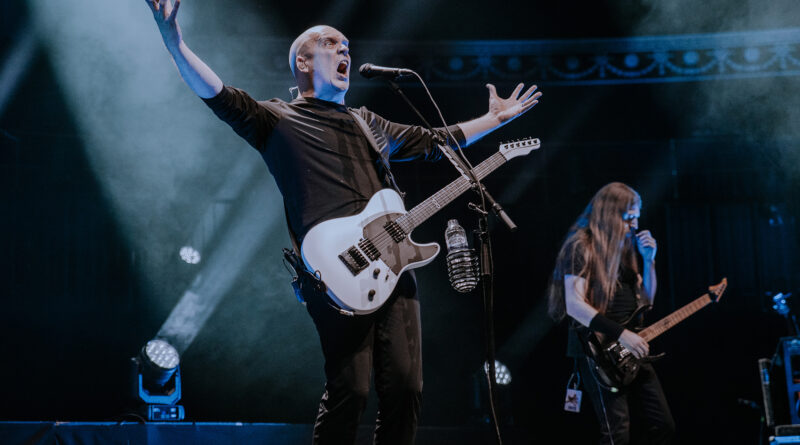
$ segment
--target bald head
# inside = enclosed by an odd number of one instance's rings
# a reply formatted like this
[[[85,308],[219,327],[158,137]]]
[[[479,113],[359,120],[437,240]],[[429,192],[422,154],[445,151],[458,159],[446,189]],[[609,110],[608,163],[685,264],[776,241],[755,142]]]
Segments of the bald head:
[[[290,48],[289,57],[289,63],[290,69],[294,77],[297,78],[297,56],[306,57],[310,55],[312,46],[318,42],[323,32],[332,30],[338,32],[336,29],[326,25],[316,25],[306,30],[295,39]]]
[[[295,39],[290,48],[289,59],[289,64],[301,96],[307,97],[311,96],[321,99],[335,102],[343,103],[344,95],[349,87],[350,64],[351,60],[349,53],[349,41],[341,32],[330,26],[319,25],[307,29]]]

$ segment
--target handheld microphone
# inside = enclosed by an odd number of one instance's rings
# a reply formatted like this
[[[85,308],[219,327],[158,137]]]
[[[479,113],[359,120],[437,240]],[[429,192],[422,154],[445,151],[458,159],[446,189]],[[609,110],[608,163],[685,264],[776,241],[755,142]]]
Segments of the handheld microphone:
[[[476,287],[479,279],[478,266],[478,259],[474,249],[469,248],[465,232],[456,219],[450,219],[445,234],[445,238],[448,250],[446,259],[449,279],[452,286],[456,291],[463,293],[469,292]]]
[[[370,63],[365,63],[359,67],[359,73],[366,78],[382,77],[392,79],[412,75],[413,71],[408,69],[378,66]]]

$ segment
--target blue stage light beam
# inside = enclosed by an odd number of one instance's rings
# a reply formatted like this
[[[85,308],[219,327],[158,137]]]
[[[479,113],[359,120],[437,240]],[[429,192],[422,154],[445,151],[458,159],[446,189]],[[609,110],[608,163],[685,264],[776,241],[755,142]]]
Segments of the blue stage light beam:
[[[104,8],[89,0],[62,2],[29,0],[34,33],[46,50],[82,138],[87,158],[107,200],[112,204],[123,234],[136,252],[143,252],[146,259],[139,261],[145,293],[149,296],[152,314],[170,313],[160,332],[184,352],[264,240],[288,244],[282,213],[280,196],[259,156],[214,116],[183,83],[163,45],[151,13],[143,1],[125,2]],[[285,96],[286,88],[242,84],[241,79],[258,79],[261,68],[253,61],[275,44],[268,38],[284,33],[283,25],[267,22],[250,2],[219,2],[200,0],[182,6],[179,19],[187,42],[225,80],[261,95]],[[182,266],[176,259],[181,240],[196,238],[199,230],[203,238],[216,240],[214,252],[203,252],[198,274],[183,293],[174,293],[173,269]],[[221,199],[236,203],[236,215],[215,215],[230,224],[213,224],[209,231],[206,216]],[[276,277],[286,274],[279,261],[271,261],[264,273]],[[240,43],[249,35],[257,36],[246,45]],[[285,305],[295,304],[291,298],[285,298]],[[287,279],[286,294],[291,295]],[[253,188],[242,187],[248,181]]]
[[[182,354],[192,343],[220,302],[231,290],[241,273],[253,259],[265,239],[271,238],[284,241],[285,246],[289,244],[287,232],[283,223],[283,213],[275,210],[281,207],[282,201],[273,180],[241,191],[237,198],[241,201],[229,216],[230,222],[218,235],[219,239],[204,259],[201,268],[190,288],[186,290],[161,327],[156,337],[166,339]],[[281,271],[279,262],[275,261],[273,265],[276,269],[276,275]],[[295,304],[287,297],[284,302]],[[288,296],[288,280],[286,292]]]
[[[0,67],[0,116],[2,116],[6,106],[13,95],[22,78],[23,79],[31,64],[36,48],[36,36],[29,26],[21,26],[22,32],[17,35]]]

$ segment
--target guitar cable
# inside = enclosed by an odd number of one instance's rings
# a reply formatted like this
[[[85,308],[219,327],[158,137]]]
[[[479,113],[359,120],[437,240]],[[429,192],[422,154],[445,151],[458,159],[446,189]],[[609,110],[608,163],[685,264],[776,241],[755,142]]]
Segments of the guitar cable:
[[[615,445],[614,444],[613,434],[611,430],[606,407],[605,405],[604,396],[602,389],[608,387],[600,382],[596,374],[593,370],[591,359],[586,355],[587,364],[593,379],[600,389],[598,396],[599,397],[607,432],[611,445]],[[615,392],[610,390],[609,390],[609,392]]]

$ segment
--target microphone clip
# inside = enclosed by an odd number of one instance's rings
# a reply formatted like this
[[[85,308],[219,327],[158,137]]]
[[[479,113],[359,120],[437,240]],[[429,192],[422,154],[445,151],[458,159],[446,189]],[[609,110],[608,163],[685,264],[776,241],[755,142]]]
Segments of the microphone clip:
[[[484,217],[488,215],[489,214],[478,205],[472,202],[468,202],[468,208],[473,211],[474,211]]]

